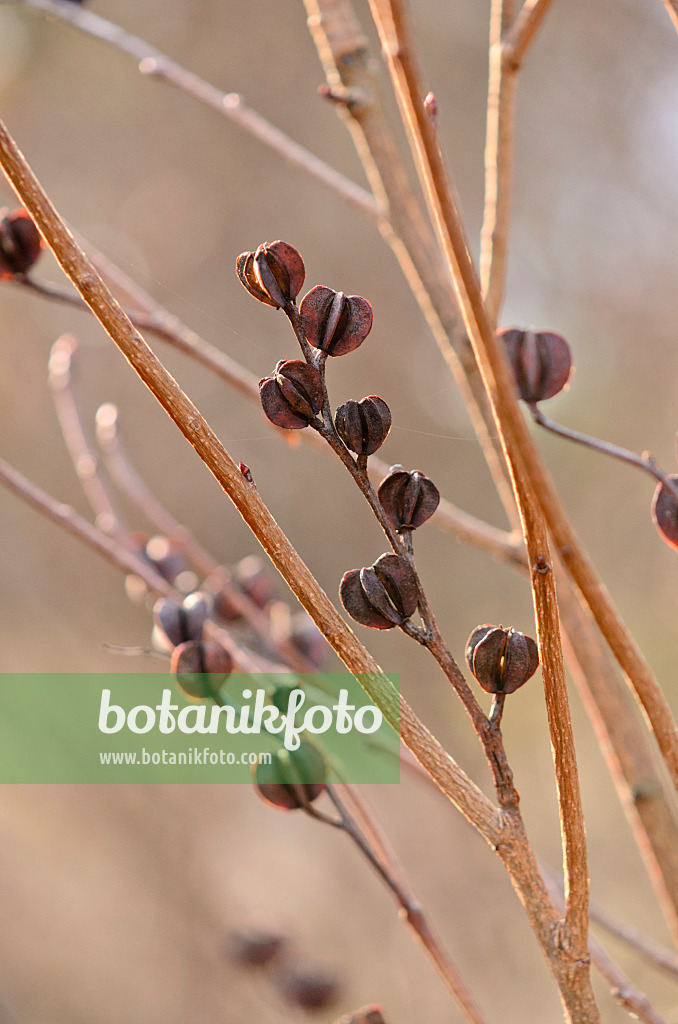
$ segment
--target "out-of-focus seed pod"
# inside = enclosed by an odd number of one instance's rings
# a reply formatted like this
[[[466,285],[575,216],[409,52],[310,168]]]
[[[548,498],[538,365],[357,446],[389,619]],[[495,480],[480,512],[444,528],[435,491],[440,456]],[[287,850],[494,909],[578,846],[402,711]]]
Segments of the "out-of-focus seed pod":
[[[171,671],[176,677],[177,684],[184,694],[191,699],[198,700],[210,697],[221,686],[233,669],[233,661],[231,656],[219,643],[212,641],[204,642],[188,641],[178,645],[173,651],[171,661]]]
[[[350,400],[339,407],[335,415],[335,425],[339,435],[349,449],[359,455],[370,455],[377,451],[386,439],[391,427],[391,413],[386,403],[377,396],[368,396],[359,401]]]
[[[504,343],[508,357],[512,367],[521,398],[529,404],[534,404],[552,397],[559,393],[568,382],[572,367],[570,347],[565,339],[557,333],[526,331],[514,328],[504,328],[497,332],[497,336]]]
[[[209,612],[208,604],[203,594],[196,592],[187,597],[181,604],[175,601],[165,598],[159,598],[154,605],[153,612],[154,622],[157,629],[171,647],[175,647],[187,641],[202,641],[203,628]]]
[[[469,668],[480,685],[486,692],[494,694],[501,693],[510,694],[524,684],[535,672],[539,664],[538,646],[534,640],[516,630],[485,624],[476,628],[471,634],[466,645],[466,660]]]
[[[652,503],[652,518],[663,539],[672,547],[678,548],[678,501],[675,496],[664,484],[660,483],[656,489]],[[670,475],[668,479],[678,486],[678,475]]]
[[[153,566],[168,582],[172,582],[188,568],[188,562],[184,551],[174,539],[159,535],[149,538],[145,548],[145,556]]]
[[[339,987],[336,977],[325,970],[318,968],[311,969],[307,968],[292,970],[284,979],[282,989],[283,995],[289,1003],[308,1011],[318,1011],[328,1008],[336,1001],[339,991]]]
[[[253,770],[255,788],[259,795],[267,804],[283,810],[291,810],[298,809],[315,800],[324,791],[327,773],[324,757],[317,747],[304,740],[296,750],[281,749],[273,753],[270,763],[259,763]]]
[[[378,490],[378,497],[388,518],[397,532],[407,529],[416,529],[429,519],[437,509],[440,499],[439,491],[430,478],[418,471],[406,471],[400,464],[392,467],[380,484]]]
[[[303,285],[305,277],[305,270],[302,258],[296,249],[284,241],[279,240],[272,243],[263,243],[253,252],[246,252],[239,255],[236,261],[236,271],[242,284],[253,297],[264,303],[277,308],[281,307],[285,308],[293,304]]]
[[[279,933],[251,931],[252,932],[237,932],[232,937],[233,958],[239,965],[250,968],[259,968],[266,967],[279,960],[287,944],[287,938]]]
[[[334,357],[349,353],[361,345],[371,330],[373,318],[372,307],[367,300],[359,296],[348,296],[324,286],[316,286],[307,293],[302,300],[299,308],[302,324],[306,338],[311,345]]]
[[[300,429],[306,427],[320,411],[323,403],[324,391],[322,377],[314,367],[300,360],[279,361],[273,375],[262,379],[259,384],[261,405],[267,418],[277,426],[287,429]]]
[[[43,244],[41,235],[27,211],[20,209],[9,212],[4,208],[0,213],[0,279],[7,279],[17,274],[26,274],[39,258]]]
[[[384,554],[372,566],[349,571],[344,576],[340,585],[340,598],[348,614],[362,625],[380,629],[389,629],[401,625],[415,613],[419,599],[419,592],[415,574],[406,560],[398,554]]]

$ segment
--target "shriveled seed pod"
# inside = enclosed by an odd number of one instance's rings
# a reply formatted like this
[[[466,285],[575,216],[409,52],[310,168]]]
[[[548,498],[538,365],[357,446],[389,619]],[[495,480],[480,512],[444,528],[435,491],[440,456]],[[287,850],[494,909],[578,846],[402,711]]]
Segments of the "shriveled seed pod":
[[[300,808],[316,799],[324,791],[327,774],[324,755],[311,743],[304,740],[296,750],[281,749],[273,753],[270,763],[259,763],[253,770],[254,783],[259,796],[270,805],[283,810],[291,810]]]
[[[390,430],[391,424],[391,414],[387,405],[380,397],[372,395],[358,401],[350,400],[339,407],[335,415],[335,425],[339,435],[349,449],[359,455],[371,455],[383,444]]]
[[[246,252],[239,255],[236,261],[236,271],[241,282],[248,292],[256,299],[275,308],[286,307],[293,304],[303,285],[305,277],[305,269],[301,255],[289,244],[281,240],[270,243],[263,243],[253,252]]]
[[[186,696],[194,700],[199,700],[209,697],[218,689],[233,670],[233,661],[231,656],[219,643],[212,641],[207,642],[187,641],[174,648],[171,661],[171,671],[176,677],[177,684]]]
[[[324,286],[316,286],[305,295],[300,304],[301,321],[308,342],[313,346],[325,352],[330,356],[340,356],[348,353],[360,346],[369,333],[373,320],[372,307],[367,300],[359,296],[348,296]]]
[[[322,407],[324,393],[322,377],[314,367],[300,360],[279,361],[275,369],[274,375],[262,379],[259,384],[261,403],[265,414],[275,425],[287,429],[300,429],[308,426]]]
[[[41,235],[27,211],[20,209],[10,212],[0,209],[0,278],[9,278],[16,274],[26,274],[39,258],[43,244]]]
[[[380,484],[378,490],[378,497],[386,514],[397,532],[407,529],[416,529],[429,519],[437,509],[440,499],[439,491],[430,478],[418,471],[406,471],[400,464],[392,467]]]
[[[537,644],[533,639],[511,628],[485,624],[476,628],[471,634],[467,642],[465,655],[469,668],[480,685],[486,692],[494,694],[501,693],[510,694],[524,684],[535,672],[539,664],[539,657]]]
[[[674,495],[664,484],[660,483],[655,492],[652,504],[652,515],[654,523],[664,540],[672,547],[678,548],[678,501]],[[678,484],[678,475],[672,475],[668,477],[674,484]]]
[[[406,560],[398,555],[385,553],[372,566],[350,571],[345,574],[340,585],[340,598],[347,612],[360,624],[379,629],[389,629],[401,625],[415,613],[419,599],[419,592],[415,574]]]
[[[557,333],[525,331],[513,328],[505,328],[497,332],[497,336],[504,343],[516,380],[521,398],[530,405],[551,398],[560,392],[568,382],[572,367],[570,347],[565,339]]]
[[[187,597],[181,604],[170,599],[161,598],[156,601],[153,610],[154,623],[157,630],[170,646],[175,647],[187,641],[198,641],[202,640],[203,628],[209,611],[206,599],[201,593],[195,592]]]

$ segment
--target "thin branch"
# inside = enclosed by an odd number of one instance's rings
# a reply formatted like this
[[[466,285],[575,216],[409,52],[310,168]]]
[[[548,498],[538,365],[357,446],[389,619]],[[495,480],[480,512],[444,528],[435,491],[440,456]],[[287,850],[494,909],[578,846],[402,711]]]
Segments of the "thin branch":
[[[517,78],[516,69],[506,66],[503,60],[503,38],[513,19],[513,0],[493,0],[491,9],[487,117],[485,155],[485,194],[479,265],[482,291],[489,321],[496,328],[505,286],[512,190],[512,164]]]
[[[503,48],[503,62],[507,68],[518,70],[534,37],[538,30],[551,4],[551,0],[526,0],[512,28],[504,38]]]
[[[165,81],[210,107],[255,137],[266,146],[276,152],[291,166],[303,172],[340,196],[348,205],[377,222],[384,216],[384,211],[369,192],[346,177],[299,144],[247,105],[243,97],[236,93],[225,93],[186,69],[146,42],[98,15],[67,0],[21,0],[24,6],[35,8],[56,16],[91,36],[95,37],[129,55],[139,62],[139,69],[142,73]]]
[[[635,951],[640,957],[653,967],[670,975],[674,980],[678,979],[678,956],[673,952],[642,933],[637,929],[620,920],[592,900],[590,906],[590,920]]]
[[[403,885],[401,881],[391,870],[391,865],[379,856],[357,825],[334,786],[327,786],[328,794],[339,814],[339,826],[353,841],[388,887],[401,908],[404,920],[421,944],[434,965],[450,994],[455,998],[465,1017],[472,1024],[487,1024],[487,1020],[463,981],[456,966],[430,925],[426,913],[408,884]]]
[[[410,132],[414,154],[445,254],[455,283],[467,330],[486,386],[509,465],[522,520],[529,560],[543,675],[559,797],[567,888],[567,901],[564,939],[569,963],[544,949],[557,979],[566,1009],[573,1019],[599,1021],[599,1015],[590,985],[587,954],[588,874],[584,827],[571,723],[568,708],[557,606],[545,524],[537,499],[534,484],[525,471],[521,448],[507,433],[497,385],[486,343],[492,348],[494,341],[434,132],[421,99],[423,93],[406,31],[404,10],[399,0],[371,0],[371,7],[388,60],[403,115]],[[515,392],[509,384],[509,402]],[[501,363],[506,378],[508,369]]]
[[[504,832],[497,810],[439,744],[397,692],[333,606],[262,501],[255,487],[246,480],[213,431],[131,324],[85,254],[79,250],[65,224],[43,190],[4,124],[0,121],[0,162],[10,183],[36,223],[62,267],[113,341],[195,450],[227,494],[297,598],[340,657],[403,740],[451,800],[492,846],[499,848]],[[506,845],[512,856],[517,857],[514,840]]]

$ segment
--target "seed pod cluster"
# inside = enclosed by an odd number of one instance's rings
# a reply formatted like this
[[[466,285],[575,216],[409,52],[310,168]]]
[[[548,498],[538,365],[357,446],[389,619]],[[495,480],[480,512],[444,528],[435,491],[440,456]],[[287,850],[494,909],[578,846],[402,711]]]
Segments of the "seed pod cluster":
[[[198,641],[202,639],[204,625],[209,613],[208,605],[204,595],[199,592],[195,592],[185,598],[183,602],[179,603],[171,599],[161,598],[156,601],[153,610],[153,615],[156,633],[171,647],[176,647],[187,641]]]
[[[20,209],[10,212],[5,209],[0,211],[0,279],[7,279],[17,274],[26,274],[39,258],[43,242],[40,233],[27,211]]]
[[[678,501],[675,496],[664,484],[660,483],[655,492],[652,504],[652,518],[663,539],[672,547],[678,548]],[[678,485],[678,475],[671,475],[668,480]]]
[[[295,750],[280,749],[273,753],[270,763],[259,763],[253,770],[254,784],[259,796],[268,804],[283,810],[291,810],[300,808],[316,799],[324,791],[327,775],[327,771],[323,755],[312,743],[305,741]]]
[[[273,375],[262,379],[259,383],[260,398],[264,412],[268,419],[276,425],[286,429],[301,429],[307,426],[321,410],[324,396],[324,387],[321,375],[313,366],[300,360],[278,361]]]
[[[359,401],[350,400],[339,407],[335,415],[335,426],[339,435],[349,449],[359,455],[370,455],[377,451],[388,435],[391,425],[391,413],[386,403],[377,396],[369,396]]]
[[[302,300],[299,311],[304,332],[309,344],[333,357],[347,354],[361,345],[371,330],[373,319],[372,308],[367,300],[359,296],[348,296],[325,286],[316,286],[307,293]]]
[[[418,471],[406,471],[401,465],[394,465],[378,487],[378,497],[390,521],[397,532],[416,529],[429,519],[437,509],[440,499],[439,491],[430,478]]]
[[[344,576],[340,585],[340,598],[346,610],[353,619],[363,625],[379,629],[388,629],[400,626],[415,613],[419,600],[419,592],[415,574],[408,563],[403,557],[393,554],[383,554],[372,566],[349,571]]]
[[[482,688],[487,692],[493,694],[502,693],[509,694],[514,692],[533,675],[539,664],[538,646],[533,639],[511,628],[485,624],[474,629],[467,642],[465,654],[468,667]]]
[[[559,393],[566,385],[570,376],[572,365],[570,349],[566,340],[558,334],[550,332],[536,332],[510,328],[505,328],[497,332],[497,336],[503,342],[516,379],[521,399],[532,405],[550,398]]]
[[[296,249],[284,241],[279,240],[272,243],[263,243],[253,252],[244,252],[236,258],[236,272],[242,284],[253,297],[266,304],[278,308],[286,308],[293,304],[303,285],[305,277],[305,270],[302,258]]]

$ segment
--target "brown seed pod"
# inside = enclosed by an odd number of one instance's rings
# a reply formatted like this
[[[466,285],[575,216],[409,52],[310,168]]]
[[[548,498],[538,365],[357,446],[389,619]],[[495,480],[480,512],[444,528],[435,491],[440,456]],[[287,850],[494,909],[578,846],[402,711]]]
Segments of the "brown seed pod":
[[[340,586],[340,598],[348,614],[362,625],[380,629],[389,629],[401,625],[415,613],[419,599],[419,592],[415,574],[405,559],[396,554],[383,554],[372,566],[347,572],[342,579]]]
[[[175,647],[187,641],[198,641],[202,640],[203,628],[209,611],[206,599],[201,593],[195,592],[189,596],[181,603],[165,598],[159,598],[153,608],[154,626],[171,647]]]
[[[384,443],[391,426],[391,413],[386,403],[377,396],[369,396],[359,401],[350,400],[338,408],[335,415],[335,425],[339,435],[349,449],[359,455],[371,455]]]
[[[41,235],[27,211],[20,209],[10,212],[5,209],[0,211],[0,279],[10,278],[16,274],[26,274],[39,258],[43,244]]]
[[[378,490],[378,497],[389,519],[397,532],[407,529],[414,529],[420,526],[434,514],[441,498],[438,489],[430,479],[419,471],[406,471],[400,464],[392,467],[380,484]]]
[[[171,661],[171,671],[176,677],[177,684],[186,696],[194,700],[200,700],[211,696],[217,690],[233,670],[233,661],[231,656],[219,643],[212,641],[206,642],[188,641],[178,645],[173,651]]]
[[[287,944],[287,937],[276,932],[249,931],[245,932],[238,932],[232,934],[232,955],[236,962],[242,966],[249,968],[258,968],[267,967],[274,962],[279,961]]]
[[[324,395],[323,381],[319,372],[312,366],[300,360],[289,360],[278,363],[272,376],[264,378],[259,382],[260,398],[264,412],[269,420],[278,426],[287,429],[300,429],[308,426],[322,407]]]
[[[534,640],[516,630],[485,624],[474,629],[467,642],[465,654],[468,666],[481,687],[488,693],[512,693],[525,683],[535,672],[539,664],[538,647]]]
[[[340,356],[348,353],[360,346],[369,333],[372,326],[373,317],[370,302],[359,296],[348,296],[324,286],[316,286],[305,295],[300,304],[301,321],[308,342],[313,346],[325,352],[330,356]]]
[[[291,970],[286,976],[282,986],[283,997],[291,1004],[302,1008],[308,1011],[319,1011],[332,1005],[337,999],[339,987],[336,977],[323,969],[317,968],[307,968]]]
[[[275,308],[286,307],[293,304],[303,285],[305,277],[305,269],[301,255],[289,244],[281,240],[270,243],[263,243],[253,252],[246,252],[239,255],[236,261],[236,271],[241,282],[248,292],[256,299]]]
[[[660,483],[656,489],[652,503],[652,517],[656,527],[665,541],[674,548],[678,548],[678,501],[674,495],[664,484]],[[678,475],[670,475],[669,480],[678,485]]]
[[[283,810],[292,810],[300,808],[316,799],[324,791],[327,774],[326,764],[322,753],[311,743],[304,740],[296,750],[281,749],[273,753],[270,763],[259,763],[253,770],[253,778],[257,793],[267,804]]]
[[[521,398],[530,405],[553,397],[565,387],[570,376],[572,365],[570,349],[566,340],[557,333],[525,331],[513,328],[505,328],[497,332],[497,337],[504,343],[518,387]]]

